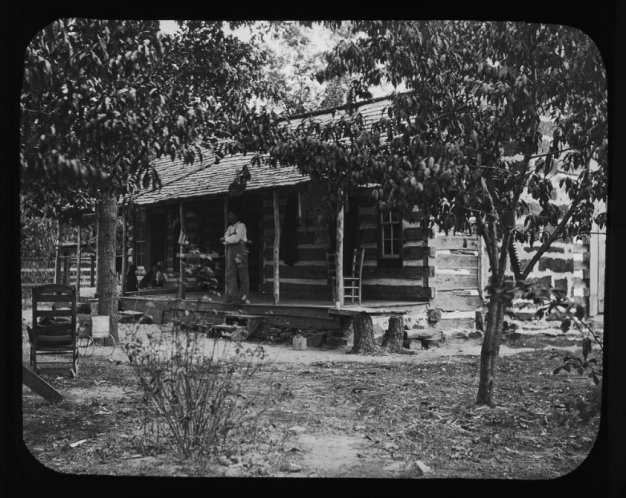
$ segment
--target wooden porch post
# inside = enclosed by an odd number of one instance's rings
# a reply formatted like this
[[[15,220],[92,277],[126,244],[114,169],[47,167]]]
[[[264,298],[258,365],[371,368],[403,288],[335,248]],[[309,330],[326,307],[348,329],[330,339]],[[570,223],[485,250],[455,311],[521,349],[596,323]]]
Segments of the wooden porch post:
[[[62,224],[60,218],[57,222],[57,240],[55,253],[54,284],[61,284],[61,259],[60,255],[62,239]]]
[[[121,295],[124,296],[126,295],[126,284],[127,262],[127,240],[128,242],[127,225],[126,210],[122,207],[122,226],[123,230],[122,251],[122,271],[121,280],[122,278],[121,287]]]
[[[92,254],[90,257],[90,287],[95,287],[95,255]]]
[[[229,202],[228,197],[225,197],[224,202],[224,235],[227,231],[229,225],[228,220]],[[228,263],[228,250],[226,244],[224,247],[224,296],[226,296],[226,288],[227,284],[226,279],[226,274]]]
[[[336,256],[336,296],[343,307],[344,304],[344,291],[343,268],[343,251],[344,229],[344,209],[341,190],[339,189],[337,193],[337,211]]]
[[[279,267],[280,261],[279,257],[280,249],[280,224],[279,201],[278,191],[274,189],[273,194],[274,227],[273,267],[273,294],[274,306],[279,304],[280,287],[279,284],[279,273],[280,275]]]
[[[99,250],[100,228],[100,210],[98,205],[96,205],[96,253],[95,257],[96,275],[96,285],[100,280],[100,269]]]
[[[186,288],[185,264],[184,257],[184,245],[180,244],[179,246],[180,254],[179,263],[180,261],[180,274],[178,290],[178,299],[185,299],[186,291],[185,286]],[[185,229],[184,206],[181,200],[179,204],[179,209],[180,225],[181,235],[185,233]]]
[[[229,224],[228,221],[229,203],[228,198],[225,198],[224,203],[224,232],[226,232],[228,228]]]
[[[81,258],[82,254],[81,247],[81,228],[79,224],[77,235],[77,254],[76,258],[77,264],[76,296],[77,302],[80,297],[81,275],[81,262],[82,264]]]
[[[69,277],[70,265],[70,261],[71,255],[66,255],[68,256],[64,256],[64,265],[63,263],[64,268],[63,283],[65,285],[69,285]]]

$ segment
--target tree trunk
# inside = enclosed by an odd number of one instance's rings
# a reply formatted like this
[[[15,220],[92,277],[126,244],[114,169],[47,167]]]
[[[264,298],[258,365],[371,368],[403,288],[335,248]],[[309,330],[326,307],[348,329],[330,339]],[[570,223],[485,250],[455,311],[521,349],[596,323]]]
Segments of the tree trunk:
[[[358,314],[353,318],[354,340],[353,347],[349,354],[375,354],[381,352],[381,348],[375,343],[373,325],[371,317],[366,314]]]
[[[180,255],[179,262],[179,285],[177,294],[179,299],[184,300],[186,296],[186,269],[185,258],[183,255],[185,251],[185,245],[181,244],[179,246]],[[182,237],[185,233],[185,215],[184,206],[181,201],[179,205],[180,233],[181,233],[180,239],[182,242]],[[150,262],[151,266],[154,266],[152,262]]]
[[[477,404],[484,405],[495,406],[493,392],[494,394],[494,383],[496,378],[497,364],[503,326],[504,316],[504,304],[498,296],[492,294],[489,301],[487,319],[486,329],[481,351],[481,359],[479,385],[477,400]]]
[[[126,278],[128,263],[128,253],[127,249],[128,239],[127,218],[125,210],[122,213],[123,232],[122,251],[122,265],[121,288],[121,295],[124,296],[126,295]]]
[[[408,349],[403,347],[403,334],[404,336],[403,319],[399,316],[390,316],[388,328],[383,337],[381,348],[390,353],[415,354],[414,350]]]
[[[341,192],[339,189],[338,193],[338,197],[337,201],[338,205],[336,225],[336,255],[335,259],[336,275],[336,298],[343,307],[344,304],[344,281],[343,277],[344,273],[343,265],[344,237],[344,209],[341,197]]]
[[[107,193],[102,196],[99,208],[99,215],[98,266],[97,290],[98,298],[98,314],[110,316],[110,335],[119,343],[117,325],[118,320],[117,311],[118,304],[117,295],[117,278],[115,268],[116,244],[117,203],[114,194]]]

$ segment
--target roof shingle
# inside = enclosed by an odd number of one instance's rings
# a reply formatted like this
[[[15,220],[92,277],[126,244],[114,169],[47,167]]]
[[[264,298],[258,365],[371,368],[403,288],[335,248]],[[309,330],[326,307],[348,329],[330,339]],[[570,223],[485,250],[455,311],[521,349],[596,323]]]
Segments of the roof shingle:
[[[142,190],[133,201],[140,206],[186,199],[213,196],[224,196],[229,190],[229,186],[233,181],[238,171],[246,164],[252,174],[245,190],[250,191],[296,185],[309,182],[311,177],[303,175],[294,167],[281,167],[273,168],[267,165],[253,167],[249,164],[254,154],[225,157],[216,165],[214,155],[208,150],[202,163],[186,164],[181,160],[172,160],[165,157],[155,160],[154,164],[162,184],[162,188],[154,191]],[[360,105],[358,109],[367,125],[379,119],[390,100],[390,96]],[[347,114],[344,108],[333,111],[307,116],[298,116],[290,120],[290,126],[296,127],[305,119],[310,118],[324,125]]]

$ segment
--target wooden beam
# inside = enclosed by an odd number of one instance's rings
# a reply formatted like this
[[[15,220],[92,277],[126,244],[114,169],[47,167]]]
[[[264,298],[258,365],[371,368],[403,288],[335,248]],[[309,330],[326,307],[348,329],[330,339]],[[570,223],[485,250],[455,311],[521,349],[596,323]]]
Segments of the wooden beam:
[[[100,218],[101,214],[100,212],[99,203],[97,203],[96,208],[96,241],[95,258],[95,262],[96,270],[95,268],[96,278],[96,285],[99,285],[100,279],[100,264],[99,251],[100,229]]]
[[[185,291],[186,282],[185,269],[185,263],[184,258],[179,258],[179,263],[180,267],[179,271],[180,273],[179,277],[178,296],[179,299],[185,299],[186,292]],[[179,207],[180,227],[181,235],[185,233],[185,228],[184,205],[182,201],[179,203]],[[184,253],[185,246],[180,243],[180,254]]]
[[[474,235],[470,236],[460,235],[449,235],[447,236],[439,235],[429,240],[429,246],[439,249],[462,249],[478,251],[479,249],[481,237]]]
[[[127,262],[127,244],[128,240],[127,225],[127,219],[125,210],[123,207],[122,212],[122,227],[123,231],[122,236],[122,271],[121,280],[122,278],[121,287],[121,295],[124,296],[126,292],[126,284]],[[167,268],[163,268],[164,271]]]
[[[52,403],[60,403],[64,398],[64,396],[45,381],[24,365],[22,365],[22,383],[28,387],[48,401]]]
[[[589,316],[596,316],[598,313],[598,301],[599,263],[599,235],[595,233],[592,233],[590,239],[589,278]]]
[[[228,214],[230,206],[229,205],[229,200],[227,196],[224,199],[223,217],[224,215],[224,234],[226,234],[229,225],[228,218]],[[228,263],[228,250],[227,246],[224,246],[224,276],[227,268],[226,267]],[[226,294],[226,280],[224,277],[224,287],[223,290],[225,296]]]
[[[343,269],[343,257],[344,223],[344,208],[342,198],[342,193],[340,189],[338,189],[337,196],[337,209],[336,252],[336,296],[342,306],[344,305],[344,292]]]
[[[280,222],[279,199],[278,190],[273,190],[273,203],[274,225],[274,235],[273,258],[273,297],[274,305],[278,305],[280,301],[280,284],[279,280],[280,268],[279,260],[280,250]]]

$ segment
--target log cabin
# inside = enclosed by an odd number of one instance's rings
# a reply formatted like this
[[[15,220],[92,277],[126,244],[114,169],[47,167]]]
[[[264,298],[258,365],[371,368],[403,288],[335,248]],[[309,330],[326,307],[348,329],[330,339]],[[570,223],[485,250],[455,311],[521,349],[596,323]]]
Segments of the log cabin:
[[[200,165],[162,159],[154,163],[163,184],[159,191],[142,191],[132,199],[136,208],[130,231],[129,258],[143,272],[160,262],[167,276],[166,288],[177,288],[179,298],[199,287],[195,278],[181,277],[181,254],[186,264],[203,257],[214,270],[219,290],[224,288],[224,249],[219,241],[227,226],[226,215],[230,206],[236,207],[248,230],[251,300],[269,302],[268,296],[274,296],[274,304],[314,299],[332,308],[325,251],[335,251],[337,224],[324,221],[319,200],[326,186],[290,167],[249,166],[251,158],[241,155],[228,157],[217,163],[209,156]],[[475,329],[476,314],[484,311],[484,289],[487,285],[488,265],[482,242],[476,235],[437,232],[430,239],[416,210],[412,220],[402,219],[393,213],[384,216],[374,210],[368,186],[363,186],[357,196],[349,199],[342,220],[344,267],[348,267],[352,250],[357,247],[365,248],[362,283],[363,305],[403,307],[405,313],[424,314],[428,307],[442,310],[440,327],[447,329]],[[604,287],[604,242],[597,237],[589,243],[572,242],[556,244],[537,266],[530,278],[549,280],[550,284],[564,287],[590,314],[602,312]],[[366,121],[377,119],[389,103],[389,97],[360,103],[359,111]],[[230,196],[229,187],[235,176],[245,165],[250,167],[251,177],[242,196]],[[343,108],[308,114],[322,122],[340,117]],[[280,247],[281,239],[275,236],[277,219],[280,232],[290,232],[289,246]],[[520,260],[529,259],[536,248],[519,246]],[[185,233],[188,245],[179,245],[181,230]],[[277,272],[274,251],[276,240],[279,244]]]

